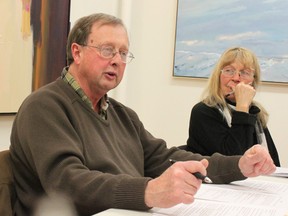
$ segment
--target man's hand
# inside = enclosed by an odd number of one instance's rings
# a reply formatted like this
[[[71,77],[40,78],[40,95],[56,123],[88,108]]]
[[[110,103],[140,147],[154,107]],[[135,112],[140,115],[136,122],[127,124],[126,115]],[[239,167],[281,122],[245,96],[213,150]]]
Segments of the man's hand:
[[[208,162],[205,158],[201,161],[196,161],[176,162],[170,167],[159,177],[149,181],[146,188],[145,193],[145,202],[147,206],[152,207],[157,207],[166,208],[171,207],[177,204],[182,203],[188,204],[194,202],[194,196],[200,187],[202,180],[197,179],[192,173],[199,172],[206,176],[206,169],[208,166]]]
[[[261,175],[265,175],[273,173],[276,169],[276,167],[267,149],[263,147],[260,145],[254,145],[254,146],[247,150],[241,158],[240,157],[239,163],[239,167],[243,175],[247,177],[255,177]]]

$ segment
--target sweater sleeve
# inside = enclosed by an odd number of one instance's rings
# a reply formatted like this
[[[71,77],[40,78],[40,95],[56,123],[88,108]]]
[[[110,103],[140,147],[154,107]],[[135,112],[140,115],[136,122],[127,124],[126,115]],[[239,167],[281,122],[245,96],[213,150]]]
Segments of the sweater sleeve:
[[[279,167],[281,166],[280,161],[280,160],[277,149],[275,145],[271,135],[268,128],[264,128],[264,130],[266,141],[268,146],[269,152],[273,160],[275,165]]]
[[[222,184],[229,183],[235,181],[246,179],[241,172],[238,165],[241,156],[225,156],[219,153],[215,153],[210,156],[204,156],[196,153],[192,153],[188,151],[179,149],[175,147],[168,149],[164,140],[154,138],[148,131],[146,131],[143,125],[140,121],[136,121],[141,123],[139,127],[144,150],[145,148],[145,165],[146,175],[153,177],[153,178],[158,176],[167,169],[171,165],[168,159],[172,158],[180,161],[194,160],[199,161],[205,158],[209,161],[209,165],[207,169],[207,173],[214,183]],[[135,113],[135,117],[138,118]]]

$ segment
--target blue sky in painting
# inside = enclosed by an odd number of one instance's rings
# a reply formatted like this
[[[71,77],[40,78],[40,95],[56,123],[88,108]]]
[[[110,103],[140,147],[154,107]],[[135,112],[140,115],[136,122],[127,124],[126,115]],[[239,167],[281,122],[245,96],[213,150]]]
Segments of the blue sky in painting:
[[[175,77],[176,76],[208,77],[214,66],[221,54],[225,50],[230,47],[241,46],[249,48],[258,56],[262,71],[262,80],[276,82],[288,82],[288,0],[219,0],[215,1],[211,0],[178,0],[178,6],[177,25],[175,47],[174,72]]]

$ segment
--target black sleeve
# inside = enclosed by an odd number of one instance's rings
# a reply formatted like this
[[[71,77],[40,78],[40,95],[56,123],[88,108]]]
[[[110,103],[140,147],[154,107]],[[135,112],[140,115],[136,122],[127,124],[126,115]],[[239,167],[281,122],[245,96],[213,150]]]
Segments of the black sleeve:
[[[281,166],[280,163],[280,161],[276,147],[269,131],[267,127],[266,129],[265,127],[264,132],[267,144],[269,151],[270,154],[273,160],[275,165],[279,167]]]

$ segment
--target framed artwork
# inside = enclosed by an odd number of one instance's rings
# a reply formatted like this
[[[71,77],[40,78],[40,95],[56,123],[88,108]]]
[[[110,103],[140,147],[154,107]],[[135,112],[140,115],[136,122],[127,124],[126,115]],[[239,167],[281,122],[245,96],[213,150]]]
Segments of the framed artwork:
[[[66,43],[69,27],[70,0],[53,1],[45,0],[18,0],[14,1],[8,0],[1,0],[0,5],[0,10],[2,17],[0,20],[0,63],[1,67],[0,74],[0,113],[16,113],[24,99],[33,91],[54,80],[59,77],[62,70],[66,63]]]
[[[287,84],[288,82],[288,15],[287,11],[288,7],[288,1],[282,0],[268,0],[264,1],[260,0],[252,1],[227,1],[223,0],[219,1],[205,0],[178,0],[177,7],[177,14],[175,44],[173,76],[178,77],[203,78],[208,78],[220,56],[225,50],[231,47],[240,46],[245,47],[251,50],[257,55],[262,72],[261,77],[262,82],[277,83]]]
[[[0,113],[11,113],[15,112],[21,103],[28,94],[31,93],[32,75],[32,62],[33,44],[31,36],[29,17],[26,12],[31,8],[23,8],[20,0],[15,1],[7,0],[0,0],[0,11],[2,15],[0,21],[0,101],[1,99],[0,108]]]
[[[33,29],[33,68],[32,91],[33,91],[45,85],[59,77],[62,70],[66,63],[66,44],[70,26],[70,0],[53,1],[47,0],[29,0],[31,3],[31,26]]]

